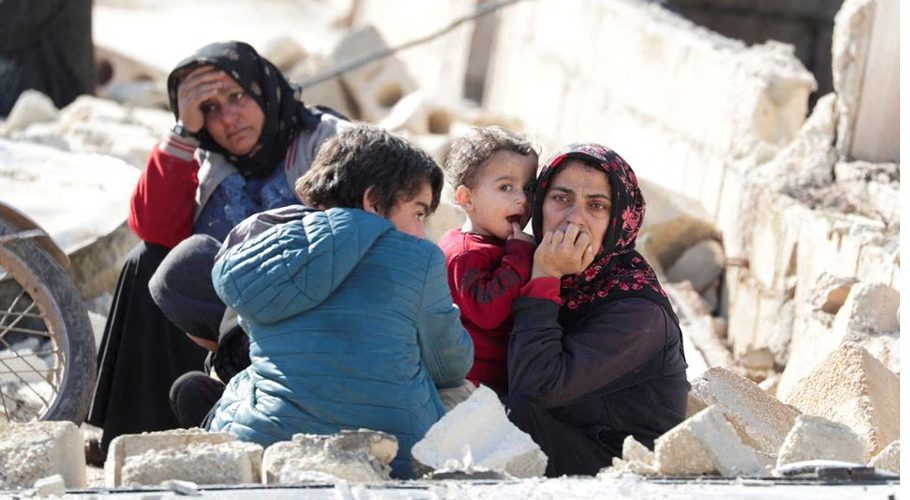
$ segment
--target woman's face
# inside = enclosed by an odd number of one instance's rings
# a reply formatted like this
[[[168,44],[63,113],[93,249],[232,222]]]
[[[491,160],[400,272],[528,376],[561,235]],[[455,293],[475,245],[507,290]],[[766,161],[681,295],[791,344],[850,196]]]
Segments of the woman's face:
[[[429,183],[425,182],[418,194],[409,200],[399,199],[386,216],[386,218],[392,222],[398,230],[421,239],[425,237],[425,225],[427,217],[431,214],[432,201],[433,201],[432,191]]]
[[[553,177],[545,194],[542,209],[542,227],[544,232],[557,230],[565,231],[569,224],[577,225],[580,231],[588,234],[595,249],[599,253],[609,223],[612,199],[611,187],[606,173],[599,169],[591,167],[580,161],[569,159]]]
[[[217,95],[204,101],[200,106],[205,120],[205,128],[211,137],[226,150],[234,155],[241,156],[249,154],[259,141],[264,126],[265,116],[259,105],[237,82],[227,75],[223,75],[221,79],[221,87]]]

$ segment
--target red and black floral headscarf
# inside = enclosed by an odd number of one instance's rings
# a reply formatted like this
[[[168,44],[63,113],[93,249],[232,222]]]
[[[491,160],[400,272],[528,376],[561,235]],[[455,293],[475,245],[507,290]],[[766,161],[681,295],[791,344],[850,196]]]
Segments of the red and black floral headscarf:
[[[538,176],[534,199],[532,225],[535,237],[539,243],[543,235],[543,205],[548,187],[552,179],[570,159],[578,159],[589,165],[602,169],[610,182],[612,207],[608,225],[601,248],[590,265],[582,273],[564,276],[561,281],[562,315],[580,316],[586,313],[592,306],[625,298],[638,297],[652,300],[665,309],[673,320],[678,322],[669,301],[652,268],[635,249],[635,243],[645,215],[645,203],[634,172],[625,160],[609,148],[596,144],[572,144],[556,153],[546,164]]]
[[[203,47],[179,63],[168,77],[168,86],[170,105],[175,117],[179,118],[177,98],[177,88],[181,80],[197,66],[213,65],[229,74],[263,110],[265,118],[258,144],[246,155],[236,156],[227,151],[210,136],[204,128],[196,135],[202,149],[223,154],[245,177],[264,177],[271,173],[286,155],[288,148],[301,130],[315,128],[319,121],[318,116],[310,111],[296,96],[293,88],[277,68],[270,62],[259,55],[253,47],[243,42],[231,41],[213,43]]]

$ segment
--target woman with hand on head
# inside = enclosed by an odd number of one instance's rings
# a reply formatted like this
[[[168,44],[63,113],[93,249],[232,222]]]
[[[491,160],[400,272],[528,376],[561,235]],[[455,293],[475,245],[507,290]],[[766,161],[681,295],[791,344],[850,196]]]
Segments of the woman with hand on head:
[[[85,452],[91,464],[102,461],[109,442],[119,434],[170,429],[178,426],[168,401],[168,392],[178,375],[201,368],[206,352],[187,337],[186,332],[206,347],[214,347],[218,332],[199,326],[219,323],[224,307],[199,308],[199,325],[173,325],[163,314],[149,292],[149,279],[172,248],[193,235],[204,235],[220,242],[238,222],[257,212],[299,203],[292,186],[306,172],[322,143],[347,123],[334,115],[307,108],[277,68],[244,42],[231,42],[209,44],[178,64],[168,77],[170,104],[178,123],[152,152],[132,196],[128,223],[142,241],[130,254],[121,273],[99,351],[99,376],[87,422],[103,429],[101,441],[88,441]]]
[[[531,279],[513,306],[515,321],[508,353],[509,394],[505,400],[511,420],[534,439],[548,457],[547,476],[595,474],[622,453],[622,442],[628,434],[651,449],[655,438],[685,419],[688,385],[681,333],[677,318],[651,267],[634,248],[646,206],[633,171],[618,154],[598,144],[577,144],[558,152],[540,172],[533,205],[533,230],[539,244],[534,256]]]

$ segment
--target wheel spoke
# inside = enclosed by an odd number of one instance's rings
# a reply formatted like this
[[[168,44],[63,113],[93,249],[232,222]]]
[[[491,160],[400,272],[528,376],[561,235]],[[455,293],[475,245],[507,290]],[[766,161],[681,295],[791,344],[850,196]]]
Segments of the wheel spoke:
[[[0,363],[5,367],[35,394],[47,407],[48,401],[32,387],[31,383],[25,380],[22,376],[19,370],[16,370],[5,361],[13,359],[15,358],[0,358]],[[0,339],[0,344],[2,344],[16,354],[16,357],[30,367],[32,373],[41,374],[41,371],[31,363],[23,356],[19,355],[17,351],[13,350],[5,340]]]

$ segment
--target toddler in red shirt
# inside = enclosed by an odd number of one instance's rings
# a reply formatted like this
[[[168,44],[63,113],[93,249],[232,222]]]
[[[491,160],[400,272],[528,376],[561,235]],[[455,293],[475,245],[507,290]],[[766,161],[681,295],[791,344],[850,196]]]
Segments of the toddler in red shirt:
[[[530,218],[532,188],[536,175],[538,155],[531,143],[524,137],[500,127],[473,128],[455,141],[445,160],[446,179],[454,191],[456,203],[464,209],[467,219],[463,227],[447,231],[438,242],[446,257],[448,282],[455,304],[460,308],[462,323],[473,339],[475,350],[474,363],[466,378],[476,385],[484,384],[501,394],[507,392],[507,361],[508,342],[512,327],[512,304],[530,277],[535,244],[533,237],[521,231]]]

